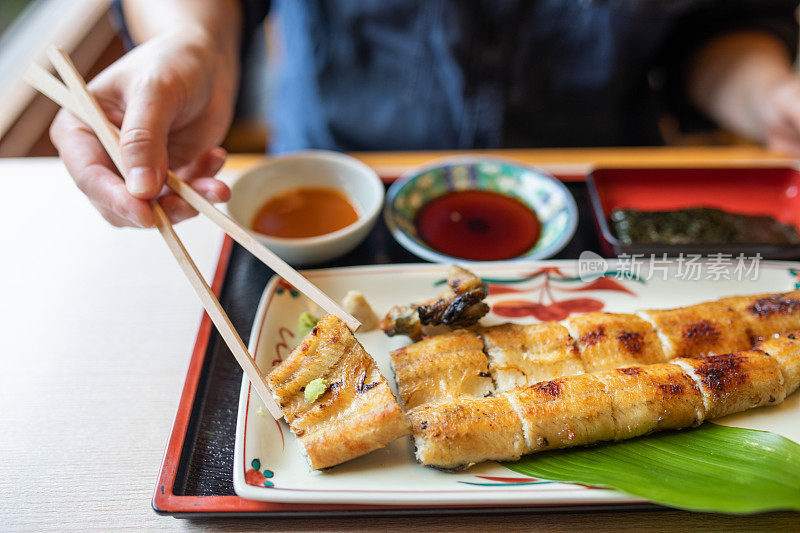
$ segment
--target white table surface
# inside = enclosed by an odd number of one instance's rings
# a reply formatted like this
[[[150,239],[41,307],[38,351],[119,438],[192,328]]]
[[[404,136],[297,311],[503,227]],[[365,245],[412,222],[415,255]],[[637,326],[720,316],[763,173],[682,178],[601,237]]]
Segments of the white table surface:
[[[733,517],[684,513],[676,511],[543,514],[477,518],[469,517],[352,519],[216,520],[190,521],[158,516],[151,509],[150,500],[168,434],[172,422],[201,313],[200,304],[155,231],[118,230],[105,223],[76,188],[57,159],[0,160],[0,189],[5,200],[0,212],[2,242],[0,316],[0,531],[116,529],[333,530],[406,530],[417,527],[440,531],[485,530],[493,526],[503,529],[593,531],[650,529],[655,531],[694,528],[709,530],[800,530],[800,514],[776,513],[754,517]],[[213,272],[222,236],[208,221],[196,219],[179,225],[179,234],[206,276]]]

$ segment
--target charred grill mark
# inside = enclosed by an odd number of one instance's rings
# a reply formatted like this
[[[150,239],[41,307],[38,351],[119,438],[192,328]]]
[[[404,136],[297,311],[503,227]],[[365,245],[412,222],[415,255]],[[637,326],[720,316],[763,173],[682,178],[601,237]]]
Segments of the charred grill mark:
[[[743,383],[746,379],[746,375],[740,372],[740,366],[742,362],[742,358],[734,354],[724,354],[704,358],[699,366],[694,371],[701,377],[704,384],[716,392],[723,392],[732,387]]]
[[[471,321],[467,312],[471,307],[478,305],[483,311],[483,307],[487,307],[487,304],[483,303],[481,295],[468,293],[463,295],[457,296],[449,306],[445,310],[442,316],[442,322],[446,325],[457,325],[461,324],[468,325]]]
[[[800,310],[800,300],[786,299],[785,295],[771,296],[756,300],[747,310],[753,315],[760,318],[768,317],[777,314],[787,314],[796,312]]]
[[[684,326],[682,332],[682,336],[687,339],[696,342],[712,342],[717,340],[721,334],[717,326],[709,320],[703,320],[698,322]]]
[[[472,291],[454,297],[452,300],[440,299],[433,303],[420,305],[416,307],[420,323],[426,325],[444,324],[453,327],[468,327],[475,323],[489,311],[489,306],[482,300],[486,295]]]
[[[342,381],[338,381],[331,383],[329,386],[329,390],[333,391],[334,390],[339,387],[340,387],[344,384],[343,383]]]
[[[630,367],[626,368],[621,368],[617,371],[625,375],[631,376],[635,376],[639,374],[640,374],[641,370],[639,367]]]
[[[590,332],[582,336],[579,340],[587,346],[585,347],[589,347],[597,343],[602,340],[605,335],[605,329],[603,326],[599,326],[596,330]]]
[[[791,333],[787,335],[789,339],[795,340],[796,338],[795,334]]]
[[[369,384],[365,384],[366,375],[362,372],[360,381],[356,389],[357,393],[363,393],[379,385],[381,381],[377,381]]]
[[[480,372],[477,374],[481,377],[487,377],[485,378],[491,377],[491,374],[488,372]]]
[[[560,381],[548,381],[539,383],[533,386],[534,388],[550,396],[555,399],[560,395],[561,391],[561,385]]]
[[[420,305],[416,307],[417,312],[421,323],[427,325],[435,322],[437,317],[436,312],[437,312],[437,308],[443,305],[444,300],[438,300],[434,303],[429,305]]]
[[[637,354],[641,352],[644,344],[642,334],[637,332],[624,332],[617,335],[617,339],[630,353]]]
[[[676,383],[669,383],[667,384],[659,384],[658,387],[666,394],[672,396],[680,394],[683,392],[683,385]]]
[[[381,383],[379,382],[374,382],[369,384],[360,386],[357,390],[360,394],[361,393],[365,392],[379,385]]]

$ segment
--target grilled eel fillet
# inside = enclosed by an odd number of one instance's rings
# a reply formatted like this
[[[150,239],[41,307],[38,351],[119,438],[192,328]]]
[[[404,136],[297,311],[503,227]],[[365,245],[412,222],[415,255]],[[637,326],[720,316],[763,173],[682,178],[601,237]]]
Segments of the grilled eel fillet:
[[[481,339],[472,331],[462,329],[446,334],[433,336],[405,348],[398,349],[390,354],[402,406],[407,410],[427,403],[465,396],[478,397],[491,396],[495,391]]]
[[[496,389],[500,391],[565,375],[604,370],[625,366],[661,363],[680,357],[694,357],[750,349],[757,340],[773,334],[800,329],[800,290],[786,293],[730,297],[715,301],[668,310],[644,310],[634,314],[594,312],[566,320],[561,323],[548,322],[524,326],[507,324],[485,328],[479,332],[483,341]]]
[[[401,400],[406,409],[450,398],[479,398],[557,377],[629,366],[663,363],[681,356],[691,357],[750,349],[753,341],[764,336],[769,331],[781,332],[791,329],[800,329],[800,290],[790,293],[732,297],[716,301],[668,310],[645,310],[635,314],[593,312],[560,322],[547,322],[528,325],[504,324],[481,329],[477,333],[465,330],[434,336],[390,353]]]
[[[456,469],[487,460],[516,460],[526,453],[631,438],[655,431],[696,426],[706,420],[763,405],[777,405],[800,384],[800,341],[786,336],[771,338],[758,345],[759,349],[697,358],[679,358],[669,363],[629,367],[563,377],[518,388],[487,398],[454,398],[422,405],[408,412],[415,438],[417,460],[424,465],[445,469]]]
[[[330,467],[383,447],[392,441],[409,433],[409,422],[375,363],[343,322],[333,315],[328,315],[320,321],[283,362],[274,368],[267,377],[267,381],[292,431],[297,437],[311,468],[315,470]],[[312,402],[305,401],[304,387],[317,378],[324,378],[327,384],[326,391]]]

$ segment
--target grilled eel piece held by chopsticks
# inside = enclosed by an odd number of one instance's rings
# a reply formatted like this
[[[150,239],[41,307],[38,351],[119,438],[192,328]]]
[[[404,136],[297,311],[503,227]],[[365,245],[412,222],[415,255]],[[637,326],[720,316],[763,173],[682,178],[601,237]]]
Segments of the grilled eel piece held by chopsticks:
[[[393,394],[386,379],[382,376],[376,364],[344,323],[334,315],[328,315],[320,321],[283,362],[274,368],[267,377],[267,382],[292,431],[298,438],[301,450],[305,455],[311,468],[316,470],[330,467],[383,447],[392,441],[409,433],[409,423]]]
[[[669,363],[629,367],[563,377],[513,389],[493,397],[479,398],[460,397],[424,404],[407,412],[415,438],[417,460],[424,465],[444,469],[459,469],[487,460],[516,460],[525,454],[546,450],[584,445],[603,441],[627,439],[660,430],[697,426],[703,421],[763,405],[776,405],[795,390],[800,382],[800,343],[793,335],[767,339],[758,345],[759,349],[697,358],[679,358]]]

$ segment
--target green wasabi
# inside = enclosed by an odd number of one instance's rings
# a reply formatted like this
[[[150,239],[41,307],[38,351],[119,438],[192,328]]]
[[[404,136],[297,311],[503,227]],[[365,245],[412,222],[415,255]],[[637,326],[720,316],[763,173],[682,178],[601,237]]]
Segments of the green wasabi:
[[[313,402],[327,390],[328,384],[324,378],[316,378],[307,384],[304,391],[304,397],[307,402]]]
[[[320,319],[315,317],[307,312],[302,312],[298,319],[298,338],[303,338],[316,326]]]

